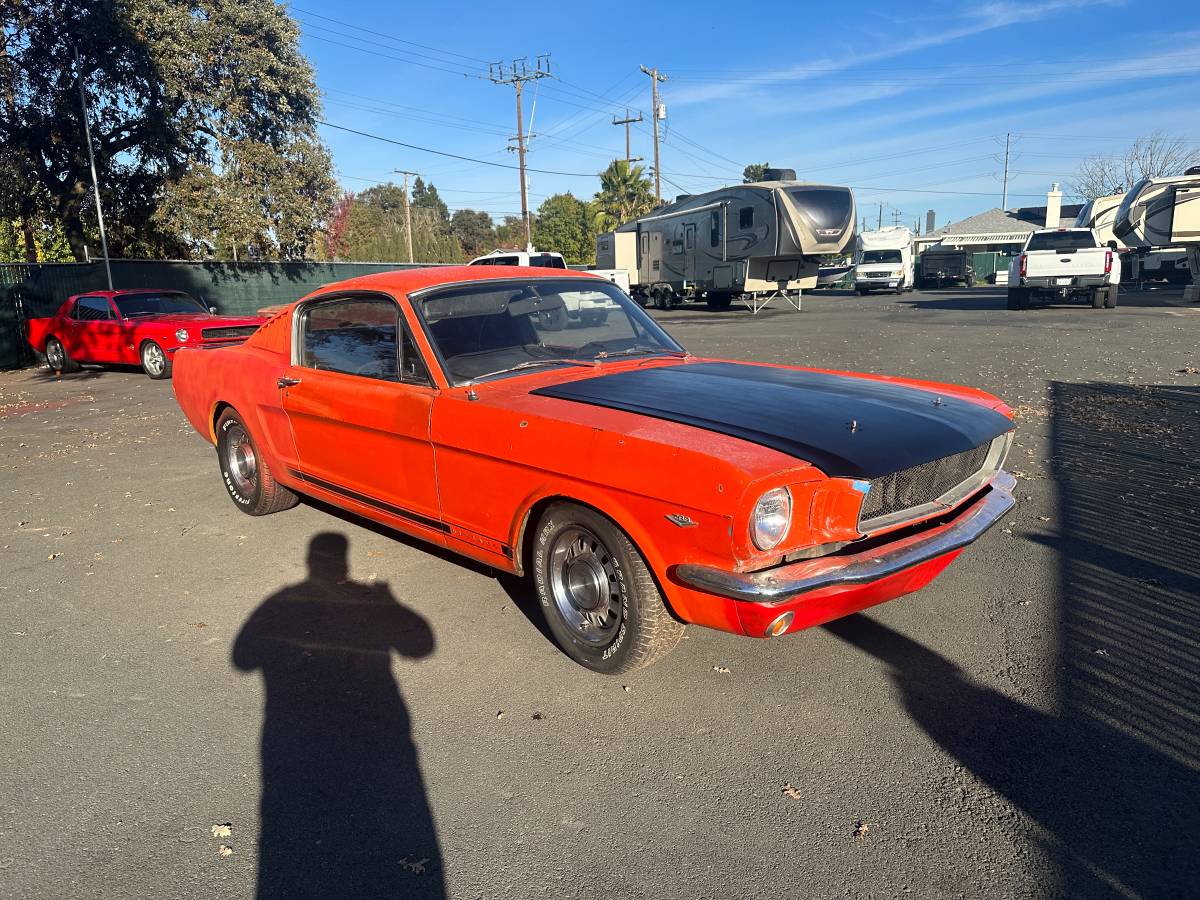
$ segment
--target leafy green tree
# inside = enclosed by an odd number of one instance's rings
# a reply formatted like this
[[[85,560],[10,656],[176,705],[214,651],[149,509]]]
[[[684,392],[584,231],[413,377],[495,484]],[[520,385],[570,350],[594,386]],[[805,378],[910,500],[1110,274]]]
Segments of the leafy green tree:
[[[562,253],[568,263],[576,264],[589,263],[594,259],[595,232],[592,225],[592,215],[587,204],[569,193],[553,195],[545,200],[537,210],[535,225],[532,231],[534,245],[540,250],[556,251]]]
[[[450,232],[459,242],[467,259],[482,255],[493,249],[496,242],[496,229],[490,216],[487,212],[462,209],[454,213],[450,221]]]
[[[743,183],[748,184],[763,181],[765,176],[766,171],[771,165],[767,162],[759,164],[751,164],[746,166],[743,173]]]
[[[25,262],[67,262],[73,260],[61,226],[49,225],[36,221],[30,221],[31,230],[26,234],[23,222],[19,219],[0,219],[0,263]],[[27,253],[30,244],[26,238],[31,238],[32,254]]]
[[[643,167],[622,159],[613,161],[604,172],[600,173],[601,189],[595,196],[594,225],[597,231],[609,231],[630,220],[651,211],[654,207],[654,197],[650,180],[646,175]]]
[[[441,199],[435,186],[426,182],[418,175],[414,181],[412,188],[412,204],[414,208],[425,208],[431,210],[434,215],[434,221],[439,225],[448,229],[450,224],[450,214],[447,206]]]
[[[496,241],[499,247],[520,248],[525,248],[525,234],[523,221],[520,216],[506,215],[501,225],[496,227]]]
[[[329,157],[315,134],[318,96],[311,68],[298,49],[298,28],[281,4],[263,0],[0,0],[0,95],[8,104],[0,123],[0,147],[8,148],[28,177],[33,197],[43,196],[46,215],[61,226],[75,259],[82,259],[91,228],[93,202],[79,91],[81,79],[90,105],[91,136],[113,256],[210,254],[228,245],[261,257],[301,255],[312,243],[334,196]],[[12,197],[0,194],[0,216],[27,214]]]
[[[407,262],[408,258],[403,188],[391,183],[370,187],[356,195],[349,207],[341,237],[341,259],[356,261]],[[461,259],[462,250],[457,241],[443,225],[436,210],[426,206],[412,206],[411,211],[414,262],[449,262]]]

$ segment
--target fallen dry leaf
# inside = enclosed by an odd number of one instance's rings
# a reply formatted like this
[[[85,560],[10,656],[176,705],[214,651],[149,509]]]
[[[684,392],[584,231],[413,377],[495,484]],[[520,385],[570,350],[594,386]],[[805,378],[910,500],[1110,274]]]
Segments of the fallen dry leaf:
[[[408,857],[404,857],[400,861],[401,866],[414,874],[420,875],[426,873],[425,864],[429,862],[428,858],[423,858],[415,862],[410,861]]]
[[[59,553],[52,553],[48,555],[47,560],[53,560],[57,558],[62,555]]]
[[[232,855],[234,851],[232,847],[226,844],[222,844],[219,848],[218,852],[221,857],[228,857]]]
[[[855,826],[854,831],[855,839],[863,841],[869,832],[870,828],[869,824],[861,821],[858,821]]]
[[[230,823],[223,823],[219,824],[214,824],[211,828],[212,837],[223,838],[227,838],[231,836],[232,832],[232,828]]]
[[[782,793],[787,796],[794,799],[802,799],[802,793],[796,788],[792,786],[789,781],[782,789]]]
[[[730,669],[725,666],[716,665],[713,667],[713,671],[722,674],[730,674]]]

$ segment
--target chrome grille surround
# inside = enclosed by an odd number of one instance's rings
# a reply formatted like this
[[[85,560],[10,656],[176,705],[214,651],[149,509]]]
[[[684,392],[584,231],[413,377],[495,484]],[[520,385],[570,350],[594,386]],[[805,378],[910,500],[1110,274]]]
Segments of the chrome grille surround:
[[[1013,432],[1011,430],[988,442],[966,451],[886,475],[871,481],[860,510],[858,530],[864,534],[923,518],[951,508],[985,486],[1000,469],[1011,445]]]
[[[248,337],[258,330],[259,325],[250,325],[246,326],[224,326],[201,329],[201,336],[203,340],[226,340],[244,338]]]

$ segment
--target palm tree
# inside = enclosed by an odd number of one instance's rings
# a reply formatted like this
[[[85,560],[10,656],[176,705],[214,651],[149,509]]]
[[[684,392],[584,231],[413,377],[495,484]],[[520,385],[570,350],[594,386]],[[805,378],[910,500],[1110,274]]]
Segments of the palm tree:
[[[598,230],[607,231],[654,209],[654,199],[650,183],[643,166],[631,164],[628,160],[619,159],[612,162],[604,172],[600,173],[601,189],[595,196],[595,224]]]

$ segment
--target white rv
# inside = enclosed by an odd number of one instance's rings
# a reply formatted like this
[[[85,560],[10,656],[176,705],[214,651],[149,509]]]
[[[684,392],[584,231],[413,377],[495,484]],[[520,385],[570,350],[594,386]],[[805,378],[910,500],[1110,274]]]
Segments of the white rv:
[[[914,240],[912,232],[905,226],[893,226],[870,232],[859,232],[855,262],[855,288],[860,295],[865,295],[873,290],[891,290],[897,294],[914,289]]]
[[[768,170],[765,181],[718,188],[699,195],[681,196],[676,201],[597,237],[597,267],[629,270],[633,297],[663,309],[685,299],[704,299],[711,309],[725,309],[739,296],[812,289],[817,283],[820,256],[846,252],[854,235],[856,211],[850,188],[797,181],[793,170]]]
[[[1115,236],[1127,244],[1154,248],[1173,247],[1185,250],[1192,283],[1185,291],[1185,300],[1200,300],[1200,285],[1196,282],[1200,271],[1200,167],[1193,167],[1182,175],[1142,179],[1126,194],[1118,210],[1113,228]]]

